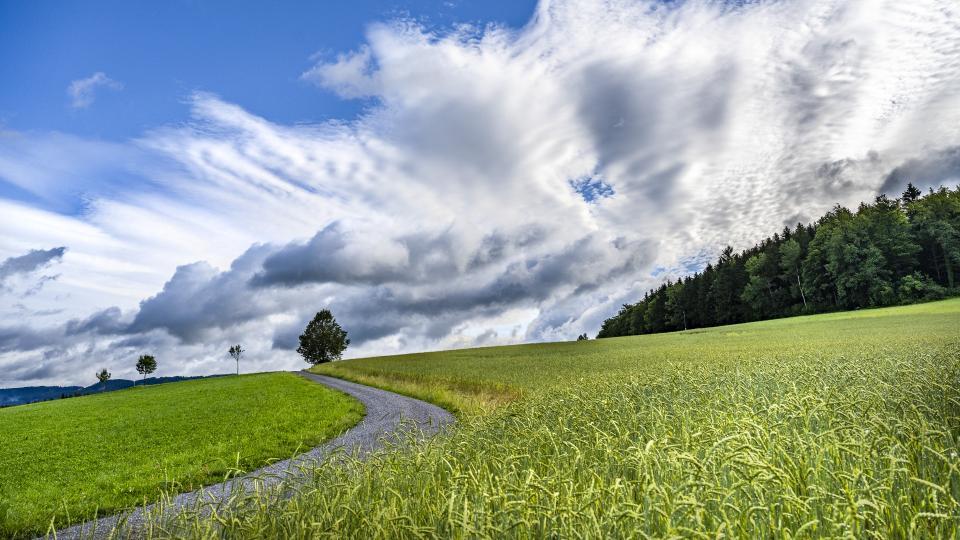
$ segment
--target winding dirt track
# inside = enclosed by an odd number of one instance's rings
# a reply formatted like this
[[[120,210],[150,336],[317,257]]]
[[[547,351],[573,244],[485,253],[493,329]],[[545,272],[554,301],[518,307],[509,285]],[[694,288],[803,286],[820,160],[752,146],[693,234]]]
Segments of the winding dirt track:
[[[387,443],[399,441],[411,433],[427,437],[454,423],[454,417],[444,409],[422,401],[383,390],[330,377],[300,371],[301,376],[348,394],[362,402],[366,410],[364,419],[342,435],[292,459],[278,462],[243,476],[187,493],[177,494],[164,508],[163,518],[171,517],[183,509],[191,509],[206,503],[215,505],[242,491],[249,492],[258,487],[267,487],[305,474],[304,469],[321,461],[334,451],[343,450],[361,458]],[[137,538],[143,530],[144,519],[157,505],[149,505],[56,531],[56,539],[95,539],[117,537],[111,534],[117,525],[121,524],[121,538]]]

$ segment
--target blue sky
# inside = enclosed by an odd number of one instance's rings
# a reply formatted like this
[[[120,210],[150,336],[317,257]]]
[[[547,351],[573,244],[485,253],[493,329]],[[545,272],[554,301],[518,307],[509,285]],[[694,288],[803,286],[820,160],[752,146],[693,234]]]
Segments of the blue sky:
[[[429,27],[443,28],[456,23],[522,25],[532,16],[535,2],[528,0],[431,0],[401,1],[379,0],[287,2],[207,0],[63,2],[40,0],[0,2],[0,82],[0,127],[16,130],[52,130],[113,140],[139,136],[143,131],[165,123],[185,121],[190,111],[185,102],[194,91],[212,92],[274,122],[293,123],[352,118],[364,104],[362,100],[344,100],[299,78],[319,58],[331,59],[362,44],[367,27],[373,22],[409,18]],[[99,90],[92,105],[75,110],[66,91],[70,83],[100,72],[122,85],[122,91]]]
[[[908,179],[920,187],[957,184],[960,141],[960,14],[951,0],[882,4],[828,0],[711,1],[605,0],[354,2],[0,1],[0,385],[89,383],[89,374],[101,367],[130,378],[138,354],[153,354],[161,361],[158,376],[210,374],[234,368],[225,351],[238,342],[249,352],[245,371],[298,368],[294,339],[317,310],[329,307],[351,335],[348,357],[485,345],[560,340],[596,332],[603,320],[662,280],[675,279],[714,259],[726,244],[741,250],[785,226],[815,219],[837,203],[853,207],[883,191],[897,194]]]

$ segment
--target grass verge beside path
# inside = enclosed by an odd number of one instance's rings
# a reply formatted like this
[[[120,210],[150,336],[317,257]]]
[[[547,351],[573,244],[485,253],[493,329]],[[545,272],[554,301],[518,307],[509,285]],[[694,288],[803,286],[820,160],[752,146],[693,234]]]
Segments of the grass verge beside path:
[[[341,362],[315,366],[309,370],[314,373],[331,376],[413,397],[439,406],[461,417],[483,415],[521,398],[522,392],[519,388],[497,383],[480,383],[463,380],[453,377],[435,377],[422,376],[406,373],[379,373],[375,370],[359,369],[341,369]]]
[[[206,379],[142,387],[102,394],[0,409],[0,537],[24,537],[46,531],[52,520],[57,527],[108,514],[158,498],[161,493],[188,491],[223,480],[228,473],[256,469],[275,459],[285,459],[333,437],[357,423],[363,416],[363,405],[348,396],[287,372]]]

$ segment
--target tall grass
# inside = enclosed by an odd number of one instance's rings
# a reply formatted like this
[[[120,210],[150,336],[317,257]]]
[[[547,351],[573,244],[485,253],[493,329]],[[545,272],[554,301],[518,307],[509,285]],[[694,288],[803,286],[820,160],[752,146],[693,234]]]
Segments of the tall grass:
[[[324,369],[380,377],[381,382],[402,381],[410,392],[430,393],[432,387],[454,389],[457,381],[517,390],[520,397],[494,408],[464,413],[462,426],[446,436],[396,452],[386,452],[365,463],[350,462],[318,467],[309,485],[299,487],[290,499],[279,501],[261,493],[212,517],[184,516],[159,536],[182,534],[195,537],[388,538],[565,537],[940,538],[960,535],[960,300],[922,306],[760,323],[693,333],[618,339],[604,342],[493,349],[350,362]]]

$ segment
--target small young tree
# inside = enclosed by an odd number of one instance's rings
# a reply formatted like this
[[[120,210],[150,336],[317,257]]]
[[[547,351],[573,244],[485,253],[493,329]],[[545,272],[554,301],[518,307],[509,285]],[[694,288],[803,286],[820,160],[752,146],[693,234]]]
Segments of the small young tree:
[[[100,369],[102,370],[95,374],[101,385],[105,387],[107,381],[111,378],[111,373],[105,368]]]
[[[157,367],[157,363],[154,356],[150,355],[141,355],[138,359],[136,366],[137,372],[143,375],[143,382],[145,385],[145,379],[147,375],[153,373]]]
[[[239,375],[239,362],[244,352],[239,343],[235,345],[230,347],[229,352],[230,356],[236,361],[237,367],[237,375]]]
[[[343,352],[351,342],[347,337],[347,332],[342,329],[328,309],[324,309],[317,313],[313,319],[309,322],[304,332],[299,338],[299,345],[297,352],[301,354],[306,362],[314,365],[340,359]]]

